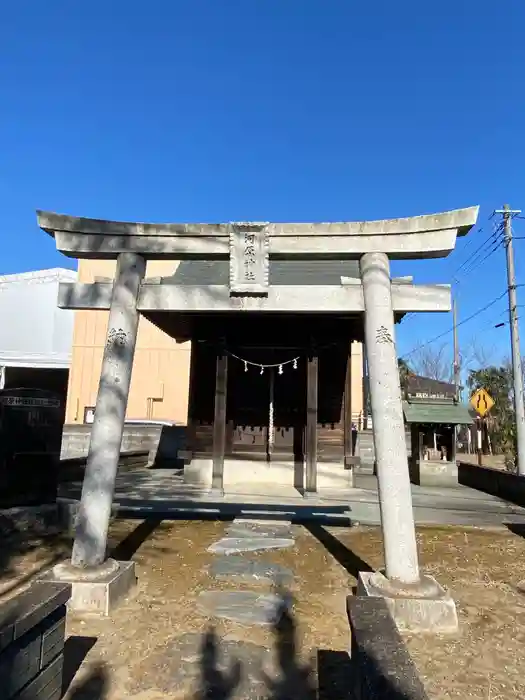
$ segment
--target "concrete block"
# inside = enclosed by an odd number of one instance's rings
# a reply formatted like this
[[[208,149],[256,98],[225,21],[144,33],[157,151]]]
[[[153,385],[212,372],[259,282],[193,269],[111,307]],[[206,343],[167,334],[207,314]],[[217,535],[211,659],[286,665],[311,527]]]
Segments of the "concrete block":
[[[42,580],[62,583],[66,581],[71,584],[72,590],[68,607],[76,612],[93,614],[101,616],[108,616],[118,605],[124,599],[134,590],[137,581],[134,562],[114,562],[110,560],[100,569],[100,573],[77,571],[70,565],[60,565],[45,574]]]
[[[417,669],[391,616],[384,598],[350,596],[347,600],[347,609],[351,630],[351,648],[353,692],[350,696],[364,700],[428,700],[424,686],[418,674]]]
[[[292,461],[274,461],[270,463],[239,459],[231,459],[225,458],[224,463],[223,481],[224,491],[254,484],[264,484],[291,486],[304,483],[304,464],[296,464]],[[344,469],[343,461],[331,463],[319,463],[317,469],[317,485],[318,491],[337,491],[351,488],[353,484],[353,471]],[[209,458],[193,458],[184,468],[184,483],[200,486],[204,488],[211,488],[212,482],[213,461]]]
[[[410,475],[412,483],[423,486],[435,487],[456,487],[458,484],[458,467],[456,462],[441,461],[435,460],[410,460]]]
[[[400,632],[433,633],[453,633],[458,631],[458,618],[455,604],[452,598],[438,582],[433,577],[426,575],[422,576],[419,583],[409,586],[398,584],[389,580],[379,572],[359,572],[357,591],[357,596],[378,597],[383,598]]]
[[[212,482],[212,478],[213,464],[211,459],[203,458],[193,458],[190,464],[186,465],[184,469],[184,483],[192,485],[199,486],[206,488],[211,488]]]
[[[66,603],[70,596],[71,586],[63,583],[57,584],[36,582],[28,589],[0,606],[0,697],[4,700],[59,700],[62,682],[62,664],[65,636]]]
[[[27,685],[16,695],[11,700],[59,700],[62,696],[63,666],[63,654],[60,654]]]

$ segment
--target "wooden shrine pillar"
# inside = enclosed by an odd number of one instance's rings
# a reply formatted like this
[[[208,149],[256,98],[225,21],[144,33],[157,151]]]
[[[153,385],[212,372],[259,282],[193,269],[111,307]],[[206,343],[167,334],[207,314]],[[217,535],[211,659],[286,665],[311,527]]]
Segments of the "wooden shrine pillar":
[[[313,354],[308,358],[307,367],[307,405],[306,428],[306,466],[305,495],[317,492],[317,429],[318,407],[318,358],[317,354]]]
[[[189,381],[188,400],[188,409],[186,435],[185,448],[190,460],[195,452],[196,442],[196,400],[195,398],[196,384],[197,352],[198,342],[191,342],[190,359]]]
[[[343,410],[344,412],[343,420],[344,434],[344,465],[345,469],[350,469],[353,465],[354,448],[353,444],[352,421],[352,343],[350,343],[347,358],[345,379],[344,400]]]
[[[215,401],[214,410],[213,443],[212,489],[218,491],[223,492],[224,461],[226,446],[226,426],[227,390],[227,379],[228,357],[225,351],[220,349],[217,356],[216,365]]]

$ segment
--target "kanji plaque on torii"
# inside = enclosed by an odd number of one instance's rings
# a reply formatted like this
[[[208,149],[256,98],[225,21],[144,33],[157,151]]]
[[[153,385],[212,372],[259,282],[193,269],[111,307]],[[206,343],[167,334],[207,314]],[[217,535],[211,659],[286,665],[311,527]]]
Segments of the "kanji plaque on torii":
[[[230,293],[235,294],[268,294],[269,274],[269,239],[265,224],[236,223],[231,225],[230,236]]]
[[[484,388],[480,388],[471,396],[470,402],[473,407],[480,416],[483,417],[491,410],[495,403],[492,398]]]

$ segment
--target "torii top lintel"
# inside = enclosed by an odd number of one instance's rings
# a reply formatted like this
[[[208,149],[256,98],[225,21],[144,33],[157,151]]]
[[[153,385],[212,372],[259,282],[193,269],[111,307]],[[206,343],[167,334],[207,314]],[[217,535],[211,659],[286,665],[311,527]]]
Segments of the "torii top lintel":
[[[75,217],[42,211],[37,212],[39,226],[55,238],[57,249],[69,257],[107,259],[116,258],[122,251],[142,254],[149,259],[214,259],[228,258],[230,254],[230,238],[233,231],[266,232],[270,257],[285,259],[293,258],[356,259],[369,252],[382,252],[394,259],[434,258],[445,257],[454,249],[457,236],[465,236],[477,221],[479,206],[440,213],[404,218],[355,222],[301,223],[237,222],[216,224],[182,223],[163,224],[120,222]]]

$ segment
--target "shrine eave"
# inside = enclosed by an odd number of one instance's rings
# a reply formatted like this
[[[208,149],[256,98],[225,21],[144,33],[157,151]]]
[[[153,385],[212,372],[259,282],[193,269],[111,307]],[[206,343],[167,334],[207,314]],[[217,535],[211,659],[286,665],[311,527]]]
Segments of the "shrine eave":
[[[429,215],[375,221],[302,223],[239,222],[211,224],[189,223],[164,224],[119,222],[75,217],[40,211],[36,212],[39,226],[55,238],[57,249],[69,257],[105,259],[116,258],[121,252],[132,252],[144,255],[149,259],[227,259],[230,253],[229,239],[233,231],[265,231],[268,235],[270,256],[279,259],[299,258],[340,259],[357,259],[368,252],[383,252],[396,259],[408,259],[446,256],[454,249],[457,236],[465,236],[477,221],[479,207],[473,207]]]

